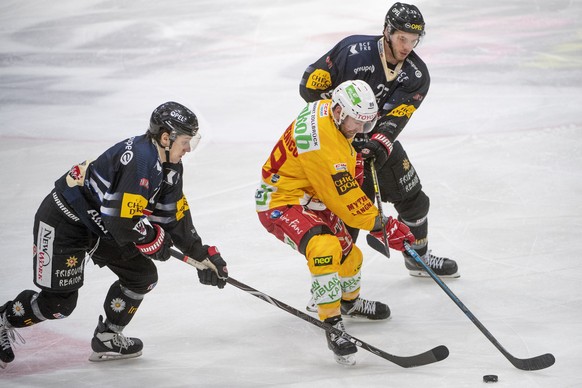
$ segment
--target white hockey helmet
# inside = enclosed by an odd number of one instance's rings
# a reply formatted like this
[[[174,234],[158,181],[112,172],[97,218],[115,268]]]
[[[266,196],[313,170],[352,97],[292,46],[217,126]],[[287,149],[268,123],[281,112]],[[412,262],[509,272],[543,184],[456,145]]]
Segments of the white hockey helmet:
[[[348,115],[357,120],[365,122],[363,132],[366,133],[370,132],[375,126],[377,119],[378,108],[375,96],[370,86],[365,81],[359,80],[350,80],[342,83],[333,90],[332,97],[332,109],[338,104],[341,108],[339,120],[334,117],[334,119],[338,128]]]

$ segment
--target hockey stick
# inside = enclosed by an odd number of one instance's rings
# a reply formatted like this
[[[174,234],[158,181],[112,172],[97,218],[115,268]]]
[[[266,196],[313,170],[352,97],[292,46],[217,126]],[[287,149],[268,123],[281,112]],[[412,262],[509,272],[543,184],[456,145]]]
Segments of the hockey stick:
[[[286,304],[231,277],[227,277],[226,282],[260,299],[325,330],[325,331],[344,338],[357,346],[404,368],[426,365],[443,360],[448,357],[449,351],[446,346],[441,345],[423,353],[411,356],[398,356],[387,353],[336,328]],[[172,249],[172,256],[198,269],[204,269],[209,268],[203,263],[193,259],[176,250]]]
[[[426,264],[412,247],[406,241],[404,245],[407,253],[414,258],[415,262],[419,264],[433,279],[465,314],[479,329],[500,352],[517,368],[523,370],[538,370],[547,368],[551,366],[555,363],[555,357],[549,353],[534,357],[525,359],[516,358],[505,349],[497,340],[471,312],[430,267]],[[383,254],[383,248],[380,246],[381,242],[374,238],[368,241],[370,247]]]
[[[386,229],[386,225],[384,221],[384,215],[382,207],[382,203],[380,193],[378,176],[377,175],[377,171],[374,163],[376,159],[372,159],[370,163],[370,168],[373,182],[376,204],[377,204],[378,212],[381,222],[383,241],[385,249],[384,253],[386,257],[390,258],[389,246],[388,241]],[[374,237],[369,234],[367,236],[367,240]]]
[[[548,353],[535,357],[524,359],[517,358],[510,354],[484,326],[448,287],[421,258],[413,248],[406,242],[404,244],[407,254],[413,257],[417,264],[421,265],[423,268],[444,291],[489,340],[516,368],[523,370],[537,370],[547,368],[551,366],[555,363],[555,358],[552,354]]]

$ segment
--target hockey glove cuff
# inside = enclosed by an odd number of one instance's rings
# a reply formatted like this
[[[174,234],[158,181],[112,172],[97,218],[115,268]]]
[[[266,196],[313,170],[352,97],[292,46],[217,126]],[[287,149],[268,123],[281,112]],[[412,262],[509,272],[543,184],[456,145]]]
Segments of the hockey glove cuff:
[[[389,248],[391,248],[400,251],[404,251],[404,240],[411,244],[415,241],[415,237],[410,231],[409,227],[405,224],[391,217],[388,217],[385,223],[385,229],[387,237]],[[372,236],[384,243],[383,238],[383,233],[382,229],[369,232]]]
[[[375,133],[371,138],[371,140],[365,143],[361,151],[362,158],[366,160],[371,159],[375,159],[375,164],[376,168],[381,168],[385,164],[389,157],[392,151],[393,147],[392,142],[384,135],[380,133]]]
[[[154,260],[165,261],[169,259],[171,255],[170,249],[173,244],[172,240],[169,234],[166,234],[163,228],[156,224],[153,225],[156,235],[151,242],[143,244],[136,244],[137,249],[144,255],[149,258]]]

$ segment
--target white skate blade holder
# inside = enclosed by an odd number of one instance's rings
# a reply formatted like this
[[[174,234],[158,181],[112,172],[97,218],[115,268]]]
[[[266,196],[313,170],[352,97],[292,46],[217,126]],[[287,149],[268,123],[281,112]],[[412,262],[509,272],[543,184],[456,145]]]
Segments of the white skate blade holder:
[[[138,357],[142,355],[142,351],[137,351],[139,352],[128,354],[122,354],[114,352],[93,352],[90,356],[88,360],[94,362],[113,361],[117,360],[134,358]]]
[[[343,356],[335,354],[334,355],[335,360],[338,364],[346,366],[352,366],[356,364],[356,361],[355,354],[351,354]]]

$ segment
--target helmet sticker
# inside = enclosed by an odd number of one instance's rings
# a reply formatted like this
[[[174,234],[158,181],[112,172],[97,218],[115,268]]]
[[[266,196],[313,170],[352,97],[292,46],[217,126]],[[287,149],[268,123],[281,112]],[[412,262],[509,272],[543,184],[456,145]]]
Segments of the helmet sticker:
[[[349,96],[352,103],[352,104],[357,105],[360,103],[361,103],[361,99],[358,94],[354,86],[352,85],[348,85],[345,90],[348,96]]]

